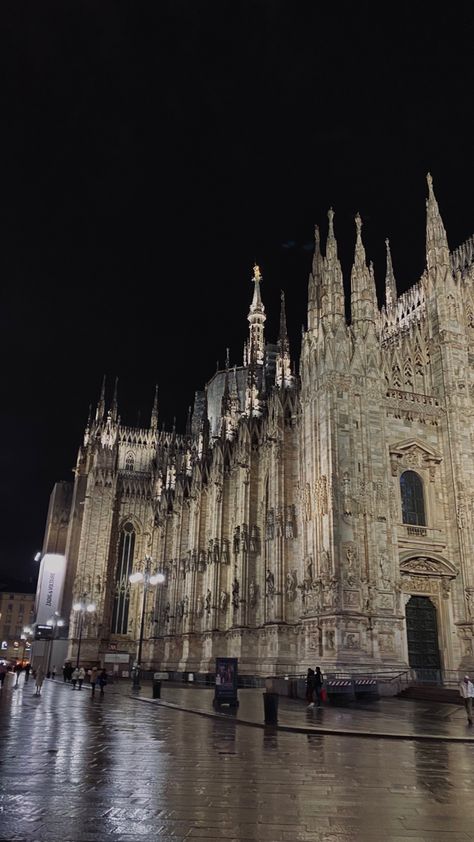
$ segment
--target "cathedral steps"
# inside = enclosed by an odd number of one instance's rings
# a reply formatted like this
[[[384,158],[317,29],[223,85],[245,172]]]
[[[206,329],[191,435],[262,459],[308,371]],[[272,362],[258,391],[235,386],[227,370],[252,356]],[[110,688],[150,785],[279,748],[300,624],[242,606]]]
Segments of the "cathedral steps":
[[[451,688],[434,685],[418,685],[414,684],[397,694],[398,698],[431,701],[453,704],[462,704],[462,700],[457,688]]]

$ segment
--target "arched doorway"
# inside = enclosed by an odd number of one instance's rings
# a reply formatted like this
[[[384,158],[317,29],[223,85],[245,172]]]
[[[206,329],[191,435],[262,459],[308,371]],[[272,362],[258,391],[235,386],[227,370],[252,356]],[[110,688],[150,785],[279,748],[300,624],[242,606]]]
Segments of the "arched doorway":
[[[441,667],[438,640],[438,630],[436,608],[429,598],[424,596],[411,596],[406,606],[406,616],[409,666],[416,671],[417,681],[441,683]]]

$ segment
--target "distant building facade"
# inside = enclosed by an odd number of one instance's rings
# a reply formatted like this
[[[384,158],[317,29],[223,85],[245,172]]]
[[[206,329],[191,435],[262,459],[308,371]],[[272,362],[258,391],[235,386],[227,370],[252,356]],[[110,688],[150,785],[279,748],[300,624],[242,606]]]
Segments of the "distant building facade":
[[[27,661],[30,657],[32,634],[22,636],[24,628],[30,627],[34,619],[35,597],[34,592],[25,592],[25,585],[13,582],[0,582],[0,659],[14,663],[22,660]]]
[[[120,424],[116,393],[107,412],[103,390],[94,417],[90,417],[78,455],[73,489],[60,485],[48,516],[47,535],[56,534],[51,524],[61,524],[68,569],[62,614],[69,617],[70,658],[77,652],[79,617],[71,608],[77,599],[92,602],[96,609],[83,618],[81,660],[111,662],[113,652],[134,661],[140,629],[144,587],[128,580],[149,555],[154,569],[164,572],[166,583],[149,589],[144,619],[143,665],[176,671],[213,672],[215,656],[237,656],[241,672],[260,674],[304,671],[309,666],[370,670],[473,668],[474,592],[473,531],[474,459],[474,284],[473,239],[451,253],[431,182],[428,176],[426,270],[418,283],[399,298],[387,241],[386,305],[378,307],[372,266],[367,264],[359,216],[351,278],[351,323],[346,323],[343,278],[330,210],[325,254],[321,255],[318,230],[308,290],[307,328],[303,335],[298,376],[293,370],[282,302],[279,338],[273,346],[266,341],[260,270],[254,269],[254,289],[242,365],[217,372],[197,397],[185,433],[159,431],[157,396],[147,429],[127,427]]]

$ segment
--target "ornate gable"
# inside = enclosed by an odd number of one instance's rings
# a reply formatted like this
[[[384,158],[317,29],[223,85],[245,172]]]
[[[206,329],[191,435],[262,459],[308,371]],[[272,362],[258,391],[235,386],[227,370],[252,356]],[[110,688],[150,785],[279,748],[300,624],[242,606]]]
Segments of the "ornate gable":
[[[398,476],[399,469],[422,468],[429,469],[430,480],[434,480],[436,467],[442,460],[441,454],[433,448],[420,440],[416,438],[410,438],[389,446],[392,476]]]
[[[452,578],[456,576],[456,571],[452,564],[443,559],[423,556],[411,557],[401,561],[400,566],[400,570],[401,574],[419,575],[443,577],[447,577]]]

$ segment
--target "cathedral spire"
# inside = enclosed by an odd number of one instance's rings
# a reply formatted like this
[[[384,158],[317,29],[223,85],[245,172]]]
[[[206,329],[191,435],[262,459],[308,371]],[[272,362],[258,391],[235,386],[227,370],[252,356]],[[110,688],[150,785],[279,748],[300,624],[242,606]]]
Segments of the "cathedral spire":
[[[353,325],[363,321],[375,323],[378,309],[373,271],[370,272],[366,263],[366,256],[361,234],[362,228],[362,220],[358,213],[355,218],[356,228],[356,242],[354,260],[351,275],[351,315]]]
[[[252,358],[257,365],[263,365],[264,355],[264,325],[266,320],[265,309],[261,298],[260,285],[262,277],[259,266],[255,263],[253,270],[254,293],[248,316],[250,331],[249,341],[247,349],[247,365],[251,365]]]
[[[320,249],[320,237],[319,228],[316,224],[314,234],[314,239],[315,245],[312,263],[312,270],[309,276],[308,285],[308,330],[312,330],[316,328],[318,319],[322,270],[322,257]]]
[[[329,318],[335,328],[339,322],[345,322],[345,311],[343,277],[341,265],[338,257],[337,242],[334,233],[334,212],[331,207],[328,212],[328,233],[326,245],[326,255],[322,267],[322,279],[320,297],[321,317]]]
[[[426,222],[426,254],[428,271],[433,270],[438,267],[444,267],[448,268],[450,264],[449,249],[446,233],[433,188],[433,182],[430,173],[427,174],[428,192],[428,198],[426,202],[426,209],[427,213]]]
[[[97,406],[95,419],[98,423],[102,422],[105,414],[105,393],[106,379],[106,375],[104,374],[102,382],[100,397]]]
[[[190,404],[188,407],[188,412],[186,424],[186,436],[190,437],[192,434],[192,408]]]
[[[291,365],[289,343],[286,323],[285,296],[283,291],[281,291],[280,329],[278,341],[278,352],[276,360],[275,385],[280,388],[289,387],[293,386],[294,380],[291,371]]]
[[[116,423],[118,416],[118,377],[115,378],[114,390],[111,409],[111,420]]]
[[[151,415],[150,426],[151,430],[156,431],[158,426],[158,385],[155,385],[155,389],[154,400]]]
[[[388,237],[385,241],[386,247],[386,281],[385,285],[386,293],[386,306],[387,310],[393,307],[397,301],[397,293],[396,282],[393,269],[390,247]]]

